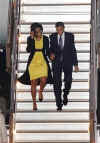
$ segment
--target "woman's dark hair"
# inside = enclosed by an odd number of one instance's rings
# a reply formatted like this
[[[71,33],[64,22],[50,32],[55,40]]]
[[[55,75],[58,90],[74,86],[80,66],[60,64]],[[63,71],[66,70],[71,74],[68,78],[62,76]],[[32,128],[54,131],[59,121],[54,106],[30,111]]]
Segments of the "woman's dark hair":
[[[38,23],[37,22],[35,29],[37,28],[41,28],[40,29],[43,33],[43,28],[42,24]]]
[[[58,22],[54,25],[57,27],[64,27],[64,23],[62,22]]]
[[[35,31],[35,29],[38,24],[39,23],[32,23],[31,26],[31,32],[34,31]]]

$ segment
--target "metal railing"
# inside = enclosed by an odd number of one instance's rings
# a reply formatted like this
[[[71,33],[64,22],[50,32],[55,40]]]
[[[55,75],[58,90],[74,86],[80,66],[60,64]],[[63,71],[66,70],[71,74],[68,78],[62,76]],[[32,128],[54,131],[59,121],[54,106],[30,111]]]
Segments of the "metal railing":
[[[17,38],[19,30],[18,29],[19,22],[20,18],[20,0],[11,0],[10,3],[9,18],[9,23],[10,21],[9,25],[10,25],[9,29],[10,27],[9,32],[9,36],[8,43],[10,47],[9,46],[11,53],[10,57],[11,55],[11,93],[10,97],[11,95],[10,110],[10,134],[9,141],[10,143],[14,143],[14,138],[15,122],[15,118],[14,120],[16,109],[16,75],[17,61],[18,57],[17,59],[18,53],[17,54],[18,49],[17,51],[18,47],[18,41],[17,39],[19,38]]]
[[[11,98],[12,103],[11,101],[11,107],[10,111],[14,113],[15,113],[15,104],[16,98],[15,94],[16,88],[16,75],[17,61],[18,51],[17,53],[18,49],[17,51],[18,47],[18,40],[17,39],[18,33],[19,29],[18,31],[19,19],[19,6],[20,8],[19,4],[20,6],[20,1],[19,0],[15,0],[13,4],[14,4],[14,16],[13,21],[14,19],[13,28],[13,35],[12,48],[12,52],[11,56],[12,66],[11,81],[11,96],[12,100]]]
[[[97,9],[96,4],[96,0],[92,0],[91,3],[91,48],[90,52],[91,50],[90,55],[90,143],[96,143],[96,131],[97,133],[96,126],[96,112],[97,98],[96,100],[97,94],[97,58],[96,43],[96,15],[97,15],[96,13]]]

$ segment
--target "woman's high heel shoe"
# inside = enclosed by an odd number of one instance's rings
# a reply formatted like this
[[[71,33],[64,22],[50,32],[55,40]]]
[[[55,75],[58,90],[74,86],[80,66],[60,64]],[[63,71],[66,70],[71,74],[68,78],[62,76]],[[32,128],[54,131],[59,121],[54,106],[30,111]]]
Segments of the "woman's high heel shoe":
[[[37,111],[37,104],[35,103],[33,103],[33,111]]]
[[[39,91],[39,101],[42,102],[43,100],[43,95],[41,91]]]

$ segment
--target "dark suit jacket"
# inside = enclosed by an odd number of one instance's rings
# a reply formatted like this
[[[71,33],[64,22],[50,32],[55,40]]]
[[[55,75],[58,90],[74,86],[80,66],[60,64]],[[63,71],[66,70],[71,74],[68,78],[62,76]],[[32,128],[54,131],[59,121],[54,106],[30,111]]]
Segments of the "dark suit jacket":
[[[25,72],[18,80],[22,83],[27,85],[31,84],[29,74],[28,68],[33,58],[36,51],[35,47],[35,43],[34,39],[33,39],[29,36],[27,39],[27,49],[26,49],[28,53],[30,53],[28,60],[27,67]],[[49,41],[48,37],[47,37],[43,35],[43,51],[42,49],[43,54],[48,66],[48,76],[47,83],[48,83],[52,84],[53,82],[51,71],[49,64],[48,58],[50,54]]]
[[[65,33],[65,39],[63,53],[62,52],[63,56],[63,61],[64,69],[67,71],[72,72],[73,65],[78,65],[77,55],[75,46],[74,41],[74,35],[72,33],[66,32]],[[58,45],[58,35],[57,33],[53,33],[50,37],[50,53],[54,53],[55,55],[55,60],[53,62],[54,64],[60,62],[61,51]]]

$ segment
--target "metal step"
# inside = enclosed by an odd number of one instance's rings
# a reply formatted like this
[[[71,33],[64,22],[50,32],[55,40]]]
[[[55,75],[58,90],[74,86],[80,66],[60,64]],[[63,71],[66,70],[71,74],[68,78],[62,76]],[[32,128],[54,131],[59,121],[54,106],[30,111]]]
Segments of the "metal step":
[[[77,89],[75,90],[80,90],[80,92],[82,88],[84,90],[82,91],[87,90],[89,89],[89,85],[88,82],[73,82],[72,85],[72,90]],[[21,90],[30,91],[31,90],[31,86],[29,85],[24,85],[18,82],[17,81],[16,90]],[[47,92],[53,91],[53,85],[51,85],[47,84],[44,90],[45,91],[49,91]],[[64,87],[64,83],[62,83],[62,90]],[[38,87],[37,89],[39,89]]]
[[[90,40],[75,40],[75,43],[90,43]],[[25,44],[26,46],[26,41],[21,42],[20,40],[19,43],[20,44]]]
[[[28,113],[30,112],[25,113],[21,112],[22,113],[16,113],[16,123],[85,123],[89,122],[89,113],[87,112],[63,112],[59,113],[61,112],[44,112],[42,113],[38,112],[34,112]]]
[[[76,31],[68,31],[66,32],[70,32],[76,35],[77,34],[78,34],[81,35],[79,34],[86,35],[90,34],[90,31],[78,31],[80,32]],[[20,37],[21,35],[25,35],[29,36],[30,32],[28,28],[26,33],[26,31],[24,32],[20,32]],[[49,35],[52,34],[52,31],[47,31],[42,33],[45,35]],[[56,32],[55,30],[54,32]]]
[[[70,94],[69,92],[68,98],[69,102],[88,102],[89,100],[89,93],[87,92],[71,92]],[[16,98],[17,102],[32,102],[32,98],[31,93],[27,93],[23,92],[25,93],[19,92],[17,92],[17,94]],[[43,94],[43,98],[44,98],[43,102],[55,102],[55,97],[53,93],[51,92]],[[37,95],[37,103],[38,101],[39,96],[38,98],[38,92]]]
[[[70,92],[89,92],[89,89],[71,89]],[[31,90],[27,89],[16,89],[16,92],[19,92],[26,93],[24,92],[28,93],[26,92],[31,93]],[[47,89],[46,91],[46,88],[43,92],[43,93],[48,92],[46,93],[50,92],[54,93],[54,90],[51,90]],[[38,89],[37,92],[39,91]]]
[[[84,21],[79,22],[81,21],[71,21],[67,22],[69,21],[65,22],[64,21],[65,25],[69,24],[67,25],[80,25],[87,24],[85,25],[90,24],[90,20],[85,21],[87,20],[82,20]],[[23,20],[22,20],[20,24],[23,25],[31,25],[33,23],[31,21],[27,22]],[[38,22],[45,25],[51,25],[52,24],[53,25],[57,22],[50,22],[52,21],[48,22],[40,21],[42,22]]]
[[[73,72],[72,76],[73,82],[88,82],[89,78],[89,72],[79,72],[77,73]],[[22,74],[23,73],[17,73],[17,77],[20,77]],[[64,78],[64,73],[62,73],[62,81]]]
[[[20,60],[19,59],[18,64],[27,64],[27,61],[29,60]],[[79,63],[89,63],[91,61],[87,60],[78,60]],[[27,53],[22,53],[24,52],[20,53],[25,55]],[[85,54],[86,54],[86,53],[85,52]],[[51,64],[51,61],[50,62]]]
[[[82,64],[86,64],[85,63],[88,65],[90,64],[86,62],[89,62],[89,55],[91,54],[87,53],[83,54],[85,53],[79,53],[76,55],[81,55],[78,57],[80,66],[82,65],[83,66]],[[26,54],[19,54],[19,58],[18,56],[19,61],[18,64],[23,64],[24,64],[25,67],[24,61],[25,62],[27,63],[29,55],[30,54],[24,53]],[[51,66],[51,62],[50,60],[50,64]],[[24,59],[24,57],[25,57],[25,58]],[[21,62],[20,63],[20,61],[21,61]],[[24,63],[22,63],[22,62],[23,62]]]
[[[88,72],[89,74],[89,69],[79,69],[79,72],[86,72],[87,73]],[[15,72],[20,73],[24,73],[26,71],[24,70],[18,70]],[[73,73],[75,73],[74,70]]]
[[[89,99],[68,99],[70,103],[71,102],[83,102],[81,103],[85,102],[89,102]],[[27,103],[32,102],[32,99],[26,99],[28,100],[22,99],[16,99],[17,102],[22,103]],[[43,102],[46,103],[51,102],[55,102],[55,99],[44,99]],[[40,102],[38,98],[36,101],[36,102]]]
[[[16,143],[22,143],[20,142],[24,143],[22,142],[27,143],[67,143],[65,142],[70,143],[85,143],[83,142],[87,143],[89,142],[89,138],[88,133],[33,133],[35,134],[29,133],[30,134],[26,133],[17,133],[16,136],[17,134],[16,139]]]
[[[83,71],[85,70],[89,71],[90,67],[89,66],[90,64],[86,62],[87,63],[79,63],[79,67],[81,67],[79,69]],[[18,71],[25,71],[26,69],[26,64],[24,63],[19,63],[18,66]],[[27,57],[26,56],[26,58],[27,58]],[[52,70],[52,69],[51,68],[51,70]]]
[[[87,102],[69,102],[67,106],[63,106],[63,111],[66,112],[88,112],[89,110],[89,103]],[[46,103],[42,102],[44,103],[37,103],[38,108],[38,112],[56,112],[56,108],[57,108],[55,103],[50,102]],[[16,111],[19,112],[33,112],[33,103],[29,103],[31,102],[27,103],[25,102],[24,104],[23,102],[21,103],[17,102],[16,107]]]
[[[81,54],[85,54],[83,53],[87,54],[88,53],[89,55],[90,51],[88,50],[77,50],[78,55],[80,53]],[[28,54],[27,51],[19,51],[19,54]],[[85,61],[84,59],[83,63]],[[90,62],[89,60],[88,62]],[[25,50],[25,49],[24,48],[24,50]],[[20,61],[19,60],[19,62],[20,62]],[[23,62],[24,62],[24,61],[23,60]],[[80,62],[80,61],[79,60],[79,62]]]
[[[77,51],[81,53],[81,52],[85,53],[82,51],[90,51],[90,43],[76,43],[75,46]],[[19,48],[18,52],[20,53],[21,52],[26,52],[26,49],[27,45],[23,44],[19,44]]]
[[[90,11],[86,12],[88,11],[82,12],[77,11],[75,12],[76,11],[71,12],[63,11],[59,12],[55,11],[57,12],[50,11],[52,12],[44,12],[46,11],[42,12],[43,11],[40,12],[28,11],[29,10],[25,11],[24,10],[20,13],[23,14],[25,16],[30,16],[28,15],[32,16],[33,14],[36,15],[47,15],[45,16],[50,15],[48,16],[53,15],[61,15],[70,16],[68,15],[72,16],[76,15],[77,16],[81,15],[82,16],[88,16],[90,13]],[[40,8],[41,8],[41,7],[40,6]],[[25,8],[24,7],[24,9],[25,9]],[[23,17],[23,16],[22,15],[22,17]]]
[[[89,123],[17,123],[16,126],[16,132],[19,133],[88,133],[88,131]]]
[[[72,82],[88,82],[88,79],[75,79],[73,78]],[[20,76],[20,74],[16,77],[20,77],[22,74]],[[63,79],[64,81],[64,76]]]
[[[59,5],[64,4],[68,5],[69,4],[76,5],[80,4],[78,5],[86,5],[84,4],[88,5],[89,4],[90,5],[91,4],[91,0],[86,1],[88,0],[84,0],[84,2],[80,0],[75,1],[73,0],[68,1],[64,0],[60,1],[57,0],[53,1],[49,1],[43,0],[45,1],[39,0],[35,1],[31,0],[26,1],[28,0],[22,0],[21,3],[21,4],[25,4],[29,5],[30,4],[31,5],[32,4],[36,5],[35,4],[41,5],[42,4],[48,4],[47,7],[49,4],[53,4],[55,7],[58,3]]]
[[[80,53],[77,53],[78,57],[79,60],[84,61],[89,60],[90,54],[91,53],[81,53],[81,50]],[[28,54],[27,52],[22,54],[22,53],[19,52],[19,62],[20,60],[20,59],[24,61],[27,61],[29,56],[29,52]]]
[[[76,42],[78,40],[82,41],[82,40],[86,41],[84,40],[90,40],[90,34],[81,34],[77,33],[79,34],[74,34]],[[20,34],[19,40],[22,42],[26,42],[27,38],[29,35],[30,34]],[[47,37],[50,37],[48,36],[52,33],[49,33],[45,34]]]
[[[74,33],[75,34],[79,34],[77,33],[83,34],[81,33],[85,34],[85,33],[89,34],[90,32],[90,24],[80,24],[82,25],[78,24],[65,24],[65,31]],[[43,24],[42,22],[43,28],[43,33],[49,33],[57,31],[55,30],[55,26],[56,25],[47,23]],[[30,31],[30,25],[20,25],[19,29],[20,27],[20,33],[28,33],[29,35]]]
[[[71,3],[66,2],[68,3],[58,3],[54,4],[56,3],[52,4],[54,3],[50,4],[49,5],[50,6],[56,6],[54,7],[59,6],[61,6],[59,7],[64,6],[84,6],[82,7],[87,6],[91,6],[91,3],[79,3],[81,2],[77,3],[74,3],[74,1]],[[24,7],[29,7],[33,6],[31,7],[38,6],[43,6],[41,7],[45,6],[49,6],[47,5],[49,4],[43,3],[45,4],[38,3],[34,3],[33,5],[33,1],[31,4],[24,2],[26,3],[23,2],[21,6]]]

